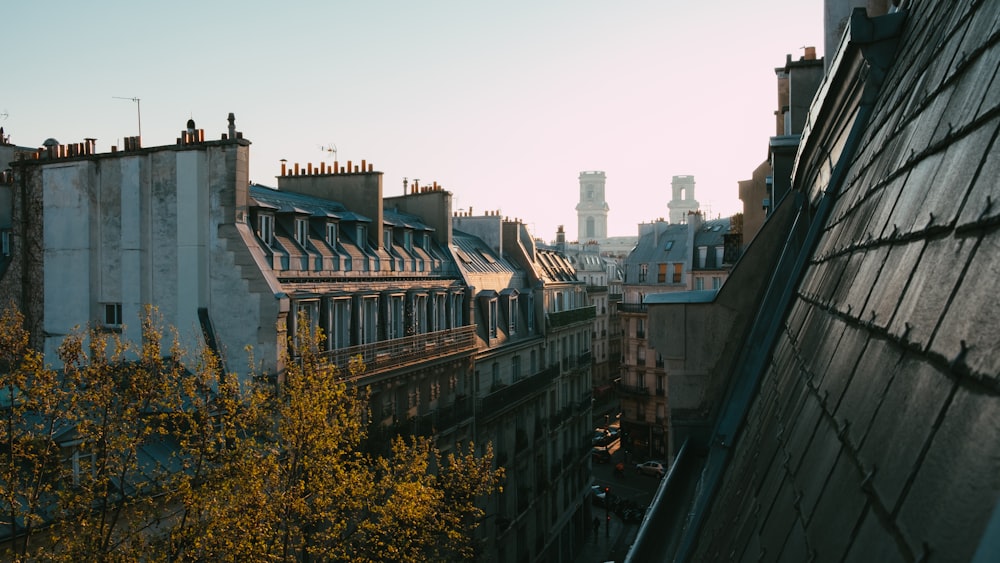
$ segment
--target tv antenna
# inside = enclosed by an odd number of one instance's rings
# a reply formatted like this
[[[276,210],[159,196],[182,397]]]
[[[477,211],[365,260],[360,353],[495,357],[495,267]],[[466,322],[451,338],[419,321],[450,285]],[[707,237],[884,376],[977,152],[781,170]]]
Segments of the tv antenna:
[[[337,148],[335,144],[331,143],[327,145],[319,147],[322,151],[332,155],[335,162],[337,159]]]
[[[138,97],[124,97],[112,96],[113,99],[116,99],[132,101],[136,103],[137,107],[138,133],[139,137],[141,137],[141,123],[140,100]]]

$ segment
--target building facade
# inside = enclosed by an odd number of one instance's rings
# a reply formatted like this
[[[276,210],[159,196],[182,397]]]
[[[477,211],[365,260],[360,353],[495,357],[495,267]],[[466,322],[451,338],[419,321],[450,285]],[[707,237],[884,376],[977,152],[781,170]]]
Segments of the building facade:
[[[617,305],[622,332],[620,377],[616,387],[622,406],[621,427],[631,451],[637,456],[670,461],[675,453],[671,439],[669,388],[671,369],[664,355],[652,346],[646,300],[651,295],[692,291],[719,291],[739,253],[727,253],[727,238],[733,230],[731,218],[704,221],[700,212],[690,212],[683,224],[659,222],[640,225],[639,242],[624,263],[623,301]]]
[[[595,318],[595,308],[589,304],[585,283],[577,278],[569,260],[559,250],[538,248],[522,222],[502,219],[498,212],[480,216],[456,215],[454,245],[457,261],[472,295],[477,329],[475,438],[478,443],[493,442],[498,463],[507,469],[505,489],[486,510],[495,516],[496,535],[486,550],[500,561],[573,561],[590,523],[589,484],[589,440],[592,424],[591,404],[592,368],[591,328]]]

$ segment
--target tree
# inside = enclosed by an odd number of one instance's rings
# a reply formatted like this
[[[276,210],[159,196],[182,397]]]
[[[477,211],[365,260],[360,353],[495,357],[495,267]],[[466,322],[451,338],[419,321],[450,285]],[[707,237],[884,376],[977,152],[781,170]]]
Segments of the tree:
[[[3,461],[0,467],[0,523],[5,531],[0,536],[9,536],[11,550],[16,557],[26,557],[33,549],[32,540],[39,527],[45,523],[47,510],[53,501],[61,461],[56,436],[68,427],[65,393],[53,371],[44,367],[42,354],[28,348],[29,334],[24,328],[24,317],[10,303],[0,315],[0,419],[0,436]]]
[[[241,384],[236,377],[221,373],[219,361],[207,348],[188,358],[173,331],[170,349],[162,349],[163,333],[156,310],[148,307],[141,320],[141,344],[132,344],[116,333],[90,329],[78,330],[66,338],[58,351],[64,366],[61,374],[43,368],[42,356],[27,349],[27,336],[16,313],[0,316],[0,390],[5,393],[4,413],[3,522],[18,539],[14,556],[59,561],[179,561],[442,560],[467,560],[475,555],[474,531],[483,517],[475,502],[495,490],[503,469],[494,470],[491,447],[479,458],[471,444],[444,458],[429,438],[395,439],[388,457],[365,453],[360,446],[366,438],[367,395],[353,384],[365,370],[359,359],[352,360],[345,375],[320,352],[321,334],[303,329],[290,344],[281,385],[256,376]]]

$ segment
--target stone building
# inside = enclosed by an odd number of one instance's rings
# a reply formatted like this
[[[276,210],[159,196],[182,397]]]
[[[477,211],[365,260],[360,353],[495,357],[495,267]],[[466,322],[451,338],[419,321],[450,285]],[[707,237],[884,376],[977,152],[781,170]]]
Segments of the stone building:
[[[496,212],[481,216],[457,215],[453,218],[455,256],[471,295],[477,332],[475,437],[478,444],[493,441],[498,461],[507,471],[505,490],[486,511],[495,515],[496,535],[488,550],[499,561],[574,561],[589,525],[589,457],[592,422],[591,406],[592,366],[591,331],[596,308],[588,302],[586,283],[578,279],[568,258],[557,250],[538,247],[521,221],[504,219]]]
[[[739,253],[726,253],[727,238],[731,233],[732,219],[703,220],[701,213],[690,212],[685,223],[673,224],[661,221],[639,225],[639,242],[626,260],[622,302],[617,305],[622,333],[622,361],[620,375],[616,388],[622,404],[621,428],[636,455],[670,460],[675,453],[671,445],[671,418],[668,381],[674,375],[664,356],[652,343],[649,324],[647,299],[654,295],[695,291],[713,293],[721,288]]]

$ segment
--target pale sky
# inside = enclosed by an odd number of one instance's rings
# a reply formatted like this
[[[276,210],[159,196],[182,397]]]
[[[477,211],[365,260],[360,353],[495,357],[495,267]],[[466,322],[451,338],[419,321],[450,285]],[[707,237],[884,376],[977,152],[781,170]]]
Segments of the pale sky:
[[[695,175],[697,199],[712,218],[742,211],[736,184],[766,159],[777,103],[775,68],[784,66],[787,53],[797,60],[809,44],[823,57],[822,0],[460,1],[298,1],[270,3],[252,1],[86,2],[52,1],[4,3],[0,8],[3,45],[0,123],[16,145],[35,147],[51,136],[67,144],[94,136],[100,153],[138,132],[137,103],[115,97],[138,98],[144,147],[173,144],[190,116],[213,141],[226,131],[228,112],[235,112],[237,129],[251,142],[251,181],[275,187],[281,159],[304,164],[334,160],[325,148],[334,145],[340,162],[367,160],[384,174],[384,195],[400,195],[404,176],[428,184],[435,181],[454,194],[454,209],[494,210],[527,223],[535,236],[552,241],[558,225],[565,225],[568,240],[576,240],[580,171],[606,172],[610,235],[635,235],[638,223],[666,217],[672,175]]]

